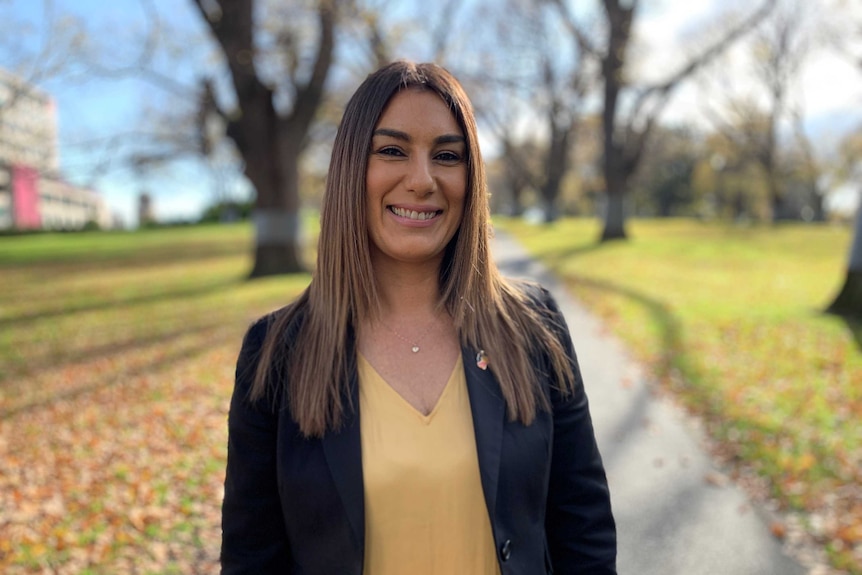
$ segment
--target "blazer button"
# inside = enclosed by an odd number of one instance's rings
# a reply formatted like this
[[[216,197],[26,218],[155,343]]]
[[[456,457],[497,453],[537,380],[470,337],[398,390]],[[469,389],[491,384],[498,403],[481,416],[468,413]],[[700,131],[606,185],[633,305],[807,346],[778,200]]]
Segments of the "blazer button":
[[[511,551],[512,545],[511,540],[507,539],[502,546],[500,551],[501,553],[501,557],[504,562],[509,560],[511,555]]]

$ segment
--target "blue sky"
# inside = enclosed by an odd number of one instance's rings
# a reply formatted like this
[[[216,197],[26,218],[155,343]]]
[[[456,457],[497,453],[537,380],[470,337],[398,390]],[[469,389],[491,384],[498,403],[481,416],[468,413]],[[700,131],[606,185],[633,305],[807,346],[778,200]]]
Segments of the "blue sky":
[[[158,216],[165,219],[194,218],[213,198],[214,176],[199,162],[179,162],[169,169],[151,170],[136,173],[115,164],[101,170],[96,169],[119,148],[130,144],[127,136],[110,145],[109,136],[134,132],[147,122],[142,110],[163,109],[169,101],[164,92],[133,76],[105,77],[101,75],[68,75],[39,82],[39,86],[53,96],[58,106],[61,147],[61,167],[66,178],[76,183],[94,186],[128,225],[136,224],[135,209],[138,193],[145,191],[153,195]],[[55,14],[72,14],[92,33],[86,44],[114,67],[130,66],[140,54],[141,39],[152,21],[143,6],[153,6],[160,22],[171,27],[168,40],[182,57],[160,56],[155,66],[168,71],[175,81],[191,86],[199,75],[217,70],[205,27],[191,0],[54,0]],[[807,128],[822,150],[832,145],[842,134],[862,123],[862,73],[832,53],[816,57],[806,69],[798,92],[804,100]],[[661,72],[674,63],[688,31],[720,5],[727,6],[729,1],[744,4],[741,0],[647,0],[638,22],[639,40],[650,47],[649,64],[642,73]],[[28,52],[32,55],[45,37],[47,23],[42,0],[0,0],[0,22],[12,22],[21,33],[0,38],[0,67],[28,73]],[[689,121],[698,121],[697,108],[703,96],[690,86],[679,92],[670,112]],[[842,0],[811,0],[825,5]],[[10,51],[10,43],[24,51]]]
[[[146,191],[154,196],[158,215],[164,218],[195,217],[209,200],[209,173],[194,162],[179,163],[168,171],[160,170],[144,174],[132,172],[109,161],[119,142],[125,144],[134,136],[125,136],[114,142],[112,136],[132,133],[142,125],[141,110],[155,105],[165,97],[161,91],[132,74],[82,76],[72,71],[38,82],[39,87],[50,94],[57,104],[60,136],[60,162],[64,177],[77,184],[90,185],[105,197],[112,209],[130,226],[136,223],[136,205],[138,193]],[[140,41],[128,41],[144,37],[152,20],[139,0],[54,0],[55,29],[65,29],[61,19],[69,15],[80,19],[90,33],[85,50],[100,54],[99,58],[108,61],[113,70],[133,65],[140,56]],[[13,22],[23,31],[18,38],[19,51],[0,50],[0,67],[15,71],[26,77],[41,67],[31,59],[47,37],[49,20],[41,0],[0,0],[0,21]],[[176,42],[202,46],[197,53],[173,63],[170,69],[172,78],[189,85],[209,59],[210,48],[202,38],[205,30],[192,0],[152,0],[159,22],[169,23]],[[155,63],[160,67],[164,59]]]

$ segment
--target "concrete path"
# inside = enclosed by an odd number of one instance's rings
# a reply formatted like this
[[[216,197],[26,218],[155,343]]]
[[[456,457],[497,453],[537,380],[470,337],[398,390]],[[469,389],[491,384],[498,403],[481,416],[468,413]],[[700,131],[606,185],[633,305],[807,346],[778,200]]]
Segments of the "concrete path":
[[[617,341],[605,332],[599,322],[566,293],[562,285],[507,235],[497,232],[493,248],[495,258],[505,276],[535,278],[554,293],[566,317],[578,356],[589,399],[598,441],[608,475],[618,532],[618,572],[622,575],[802,575],[807,571],[783,553],[780,542],[772,536],[767,521],[742,491],[729,482],[715,481],[721,476],[702,447],[702,434],[676,407],[651,393],[643,377]]]

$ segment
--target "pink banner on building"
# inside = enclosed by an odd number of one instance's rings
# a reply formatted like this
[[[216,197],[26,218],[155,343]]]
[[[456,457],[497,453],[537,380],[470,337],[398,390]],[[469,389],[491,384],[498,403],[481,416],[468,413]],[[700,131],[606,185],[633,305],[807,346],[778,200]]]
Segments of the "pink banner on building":
[[[39,210],[38,182],[39,178],[37,170],[23,165],[18,165],[12,167],[12,198],[14,226],[19,229],[31,229],[41,227],[41,218]]]

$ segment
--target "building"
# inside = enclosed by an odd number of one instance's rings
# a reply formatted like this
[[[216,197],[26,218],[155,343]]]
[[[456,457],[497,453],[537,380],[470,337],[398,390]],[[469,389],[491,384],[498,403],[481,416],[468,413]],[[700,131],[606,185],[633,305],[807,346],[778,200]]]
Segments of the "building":
[[[151,195],[145,192],[144,192],[139,195],[138,208],[138,225],[141,227],[151,224],[156,220],[154,212],[154,207]]]
[[[6,164],[17,164],[29,166],[43,173],[55,173],[59,171],[57,114],[54,102],[49,96],[12,75],[0,69],[0,159]]]
[[[59,170],[58,122],[55,103],[50,96],[10,73],[0,70],[0,229],[79,229],[92,222],[104,228],[113,226],[112,218],[102,198],[95,191],[74,186],[64,181]]]

